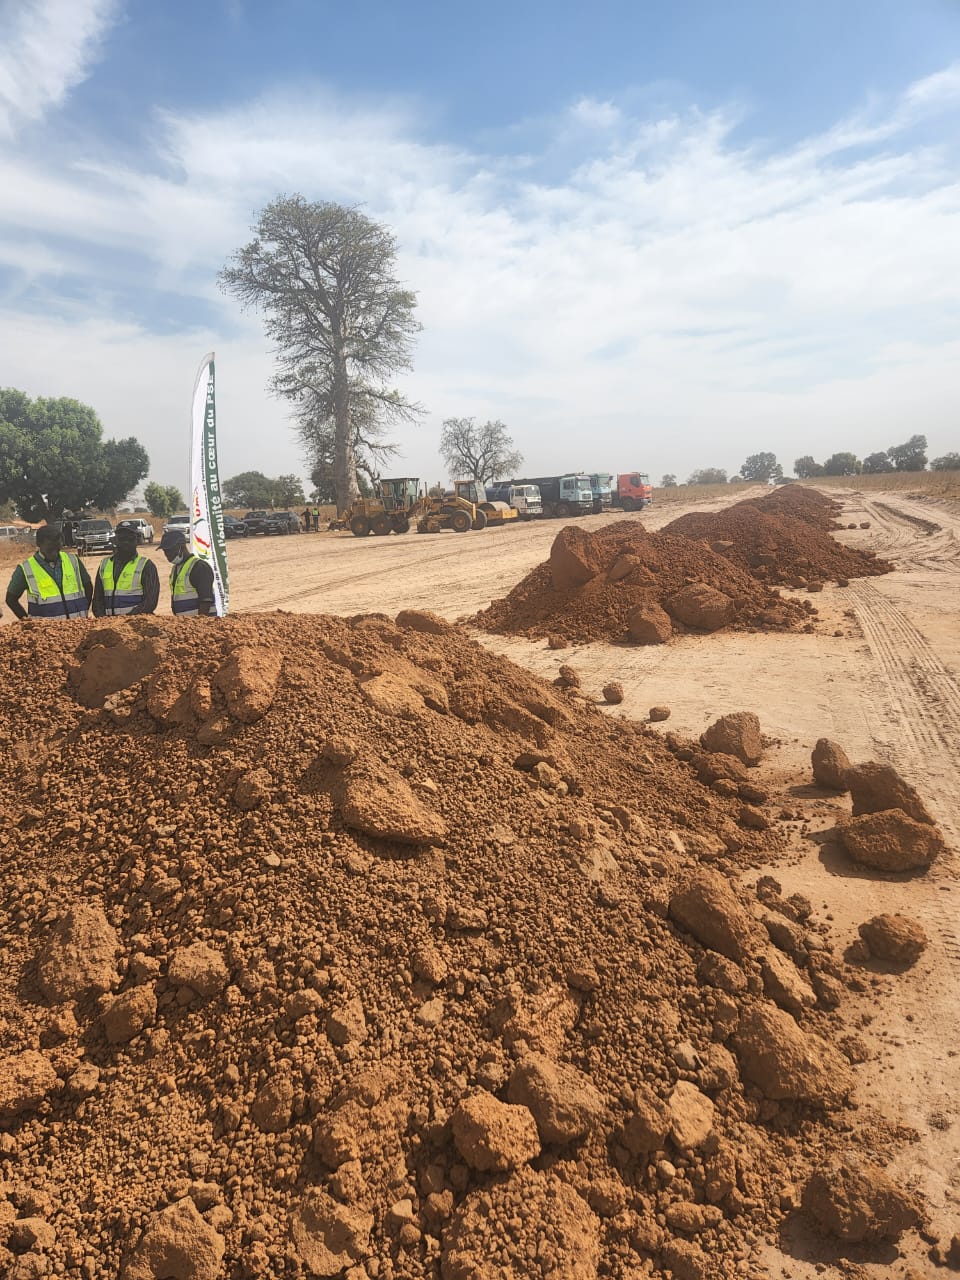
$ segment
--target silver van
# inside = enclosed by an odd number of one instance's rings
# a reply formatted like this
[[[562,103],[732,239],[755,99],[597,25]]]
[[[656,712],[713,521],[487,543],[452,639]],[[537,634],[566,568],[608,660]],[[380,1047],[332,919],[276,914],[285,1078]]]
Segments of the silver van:
[[[0,525],[0,541],[19,541],[22,533],[22,528],[11,525]]]

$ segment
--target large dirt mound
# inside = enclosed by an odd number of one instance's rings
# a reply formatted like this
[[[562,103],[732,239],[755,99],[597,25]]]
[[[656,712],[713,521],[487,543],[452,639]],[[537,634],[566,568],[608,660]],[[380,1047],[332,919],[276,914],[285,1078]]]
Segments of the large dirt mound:
[[[890,572],[893,566],[869,551],[863,551],[841,545],[820,525],[791,515],[770,514],[767,498],[759,503],[746,501],[717,512],[690,512],[667,525],[663,532],[703,540],[719,554],[763,582],[802,588],[811,582],[840,581]]]
[[[758,901],[726,879],[740,850],[770,853],[777,836],[745,829],[740,802],[715,795],[650,732],[609,718],[486,652],[437,618],[407,613],[402,627],[387,619],[266,616],[193,623],[144,619],[7,628],[0,635],[2,1010],[0,1029],[0,1273],[153,1280],[163,1277],[624,1277],[661,1270],[705,1280],[742,1273],[752,1244],[777,1226],[807,1170],[849,1141],[855,1114],[823,1118],[844,1103],[851,1076],[825,1038],[840,1039],[835,1007],[838,968],[808,920],[767,890],[763,910],[782,920],[799,964],[771,946]],[[119,690],[107,673],[109,650],[133,683]]]
[[[782,598],[746,571],[698,540],[672,533],[650,533],[636,520],[624,520],[590,533],[574,525],[562,529],[555,539],[549,560],[531,571],[504,597],[476,615],[472,622],[487,631],[536,637],[558,635],[575,642],[605,639],[660,643],[674,633],[715,630],[726,625],[734,629],[787,630],[808,625],[815,610]],[[637,612],[662,623],[647,630],[630,621]]]
[[[762,498],[748,500],[766,514],[789,516],[824,530],[843,528],[836,518],[841,513],[841,503],[818,490],[795,484],[778,485]]]

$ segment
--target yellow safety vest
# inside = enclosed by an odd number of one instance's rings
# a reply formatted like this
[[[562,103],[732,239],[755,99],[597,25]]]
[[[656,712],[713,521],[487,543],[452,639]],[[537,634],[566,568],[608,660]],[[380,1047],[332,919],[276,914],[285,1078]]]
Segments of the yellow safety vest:
[[[28,616],[58,620],[88,616],[88,604],[81,577],[79,561],[76,556],[61,550],[59,554],[61,570],[61,583],[60,587],[37,555],[31,556],[22,566],[27,586]]]
[[[114,561],[112,556],[101,562],[98,573],[103,588],[105,612],[107,616],[119,616],[131,613],[133,609],[142,604],[144,595],[141,583],[143,572],[147,562],[144,557],[138,556],[124,564],[118,578],[114,577]]]
[[[189,578],[190,571],[199,558],[191,554],[179,565],[174,565],[171,570],[170,578],[171,604],[173,613],[178,616],[199,616],[198,601],[199,597]]]

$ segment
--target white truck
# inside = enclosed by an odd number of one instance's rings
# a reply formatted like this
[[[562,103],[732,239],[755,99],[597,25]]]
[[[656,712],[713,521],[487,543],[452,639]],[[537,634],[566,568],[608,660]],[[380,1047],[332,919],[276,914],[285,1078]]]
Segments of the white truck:
[[[532,484],[514,484],[507,482],[499,482],[485,487],[487,500],[504,502],[518,511],[520,520],[528,520],[539,517],[544,513],[539,486]]]

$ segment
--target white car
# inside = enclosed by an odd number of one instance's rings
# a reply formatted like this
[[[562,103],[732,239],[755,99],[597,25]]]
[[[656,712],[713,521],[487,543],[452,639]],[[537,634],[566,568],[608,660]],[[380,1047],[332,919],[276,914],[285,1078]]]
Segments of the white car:
[[[165,533],[169,530],[181,531],[189,537],[190,529],[190,515],[177,515],[171,517],[164,526],[163,532]]]
[[[138,546],[145,543],[153,544],[155,537],[155,532],[152,523],[142,518],[126,518],[118,522],[117,528],[126,527],[134,529],[138,536]]]

